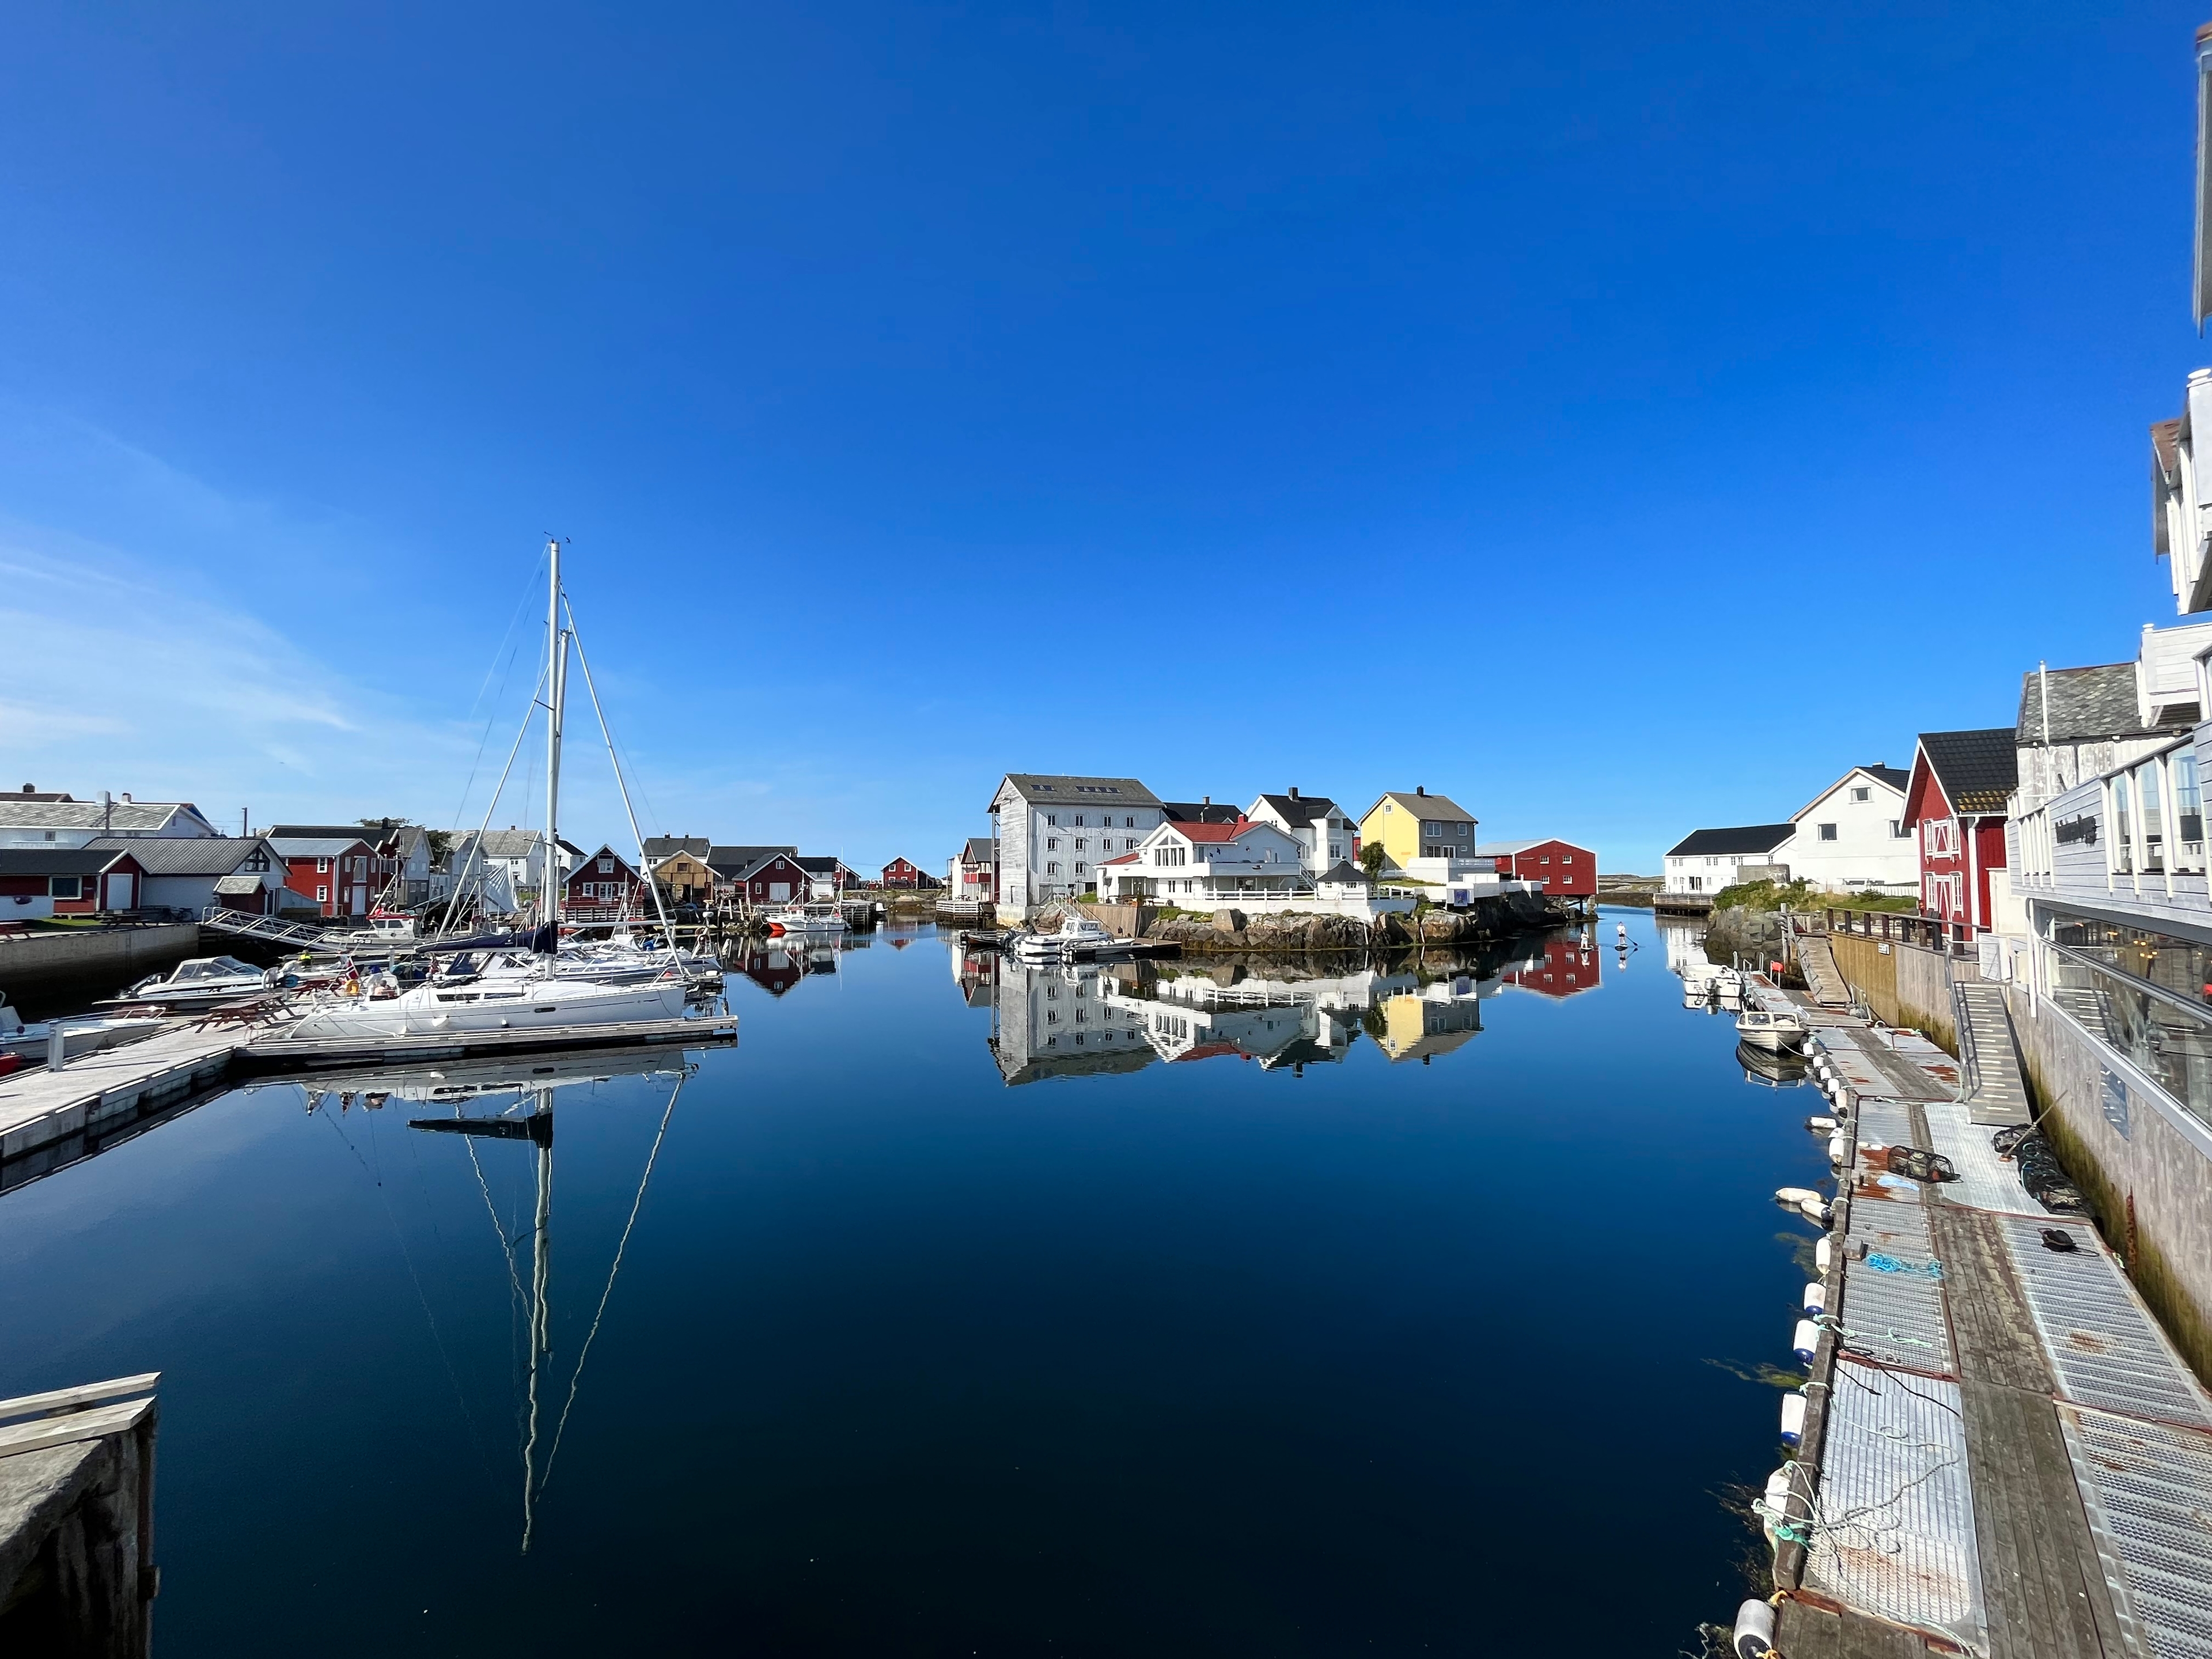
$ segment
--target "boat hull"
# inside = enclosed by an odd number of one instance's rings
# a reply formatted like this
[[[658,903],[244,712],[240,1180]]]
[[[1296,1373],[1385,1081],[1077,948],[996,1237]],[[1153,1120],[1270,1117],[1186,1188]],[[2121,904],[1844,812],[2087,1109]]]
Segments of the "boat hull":
[[[460,987],[428,986],[390,1000],[345,999],[310,1010],[287,1034],[300,1040],[342,1037],[415,1036],[506,1030],[560,1027],[682,1018],[686,1008],[688,987],[682,980],[672,979],[643,985],[611,985],[553,978],[519,987],[492,980]]]

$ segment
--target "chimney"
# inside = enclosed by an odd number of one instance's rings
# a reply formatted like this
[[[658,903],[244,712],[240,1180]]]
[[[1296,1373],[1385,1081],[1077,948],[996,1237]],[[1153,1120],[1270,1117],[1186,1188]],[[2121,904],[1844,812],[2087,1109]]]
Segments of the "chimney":
[[[1291,786],[1288,790],[1288,795],[1293,801],[1299,798],[1299,791],[1297,786]]]
[[[1210,807],[1211,802],[1210,795],[1202,797],[1201,805],[1202,811],[1206,807]]]
[[[130,792],[122,792],[119,798],[123,802],[127,804],[131,802],[132,797]]]
[[[36,793],[34,785],[27,781],[22,787],[21,793],[27,797],[33,795]]]
[[[1417,797],[1425,797],[1425,787],[1421,786],[1417,786],[1416,793]]]

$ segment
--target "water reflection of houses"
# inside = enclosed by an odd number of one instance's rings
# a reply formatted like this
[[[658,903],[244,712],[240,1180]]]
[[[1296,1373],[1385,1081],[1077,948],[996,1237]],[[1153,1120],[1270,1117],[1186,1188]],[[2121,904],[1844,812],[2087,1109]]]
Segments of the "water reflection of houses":
[[[1503,976],[1504,984],[1546,996],[1564,998],[1598,988],[1601,982],[1600,952],[1591,931],[1584,929],[1550,936],[1540,942],[1537,956],[1509,969]]]
[[[992,1049],[1006,1082],[1025,1083],[1049,1076],[1134,1071],[1157,1059],[1173,1063],[1236,1057],[1268,1070],[1339,1061],[1364,1034],[1392,1061],[1430,1059],[1458,1048],[1482,1029],[1480,1005],[1516,974],[1540,974],[1551,961],[1556,985],[1571,961],[1577,990],[1595,982],[1595,970],[1580,960],[1595,948],[1583,932],[1560,937],[1557,957],[1542,940],[1484,951],[1410,953],[1392,962],[1355,957],[1295,965],[1236,963],[1031,965],[981,953],[955,952],[953,972],[967,1005],[993,1008]]]

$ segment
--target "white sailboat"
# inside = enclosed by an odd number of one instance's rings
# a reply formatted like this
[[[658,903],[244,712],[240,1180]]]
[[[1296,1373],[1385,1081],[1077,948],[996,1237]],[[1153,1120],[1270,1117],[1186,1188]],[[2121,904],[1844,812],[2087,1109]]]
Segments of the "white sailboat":
[[[470,951],[440,957],[434,940],[428,945],[435,968],[425,982],[404,991],[391,981],[351,980],[307,1005],[285,1036],[294,1039],[401,1036],[678,1018],[684,1016],[691,981],[672,951],[665,963],[602,962],[574,952]],[[606,726],[570,615],[564,627],[560,544],[549,541],[550,587],[544,706],[548,714],[546,799],[539,916],[545,940],[558,940],[562,887],[558,811],[568,655],[573,646],[605,735]],[[628,794],[617,761],[616,776],[628,809]]]

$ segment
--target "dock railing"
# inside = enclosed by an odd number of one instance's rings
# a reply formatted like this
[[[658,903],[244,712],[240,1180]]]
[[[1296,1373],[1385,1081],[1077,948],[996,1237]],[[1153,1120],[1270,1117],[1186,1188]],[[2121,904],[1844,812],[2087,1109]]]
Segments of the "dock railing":
[[[1966,955],[1976,949],[1976,931],[1966,925],[1950,923],[1912,913],[1826,908],[1822,913],[1828,933],[1914,945],[1954,956]]]

